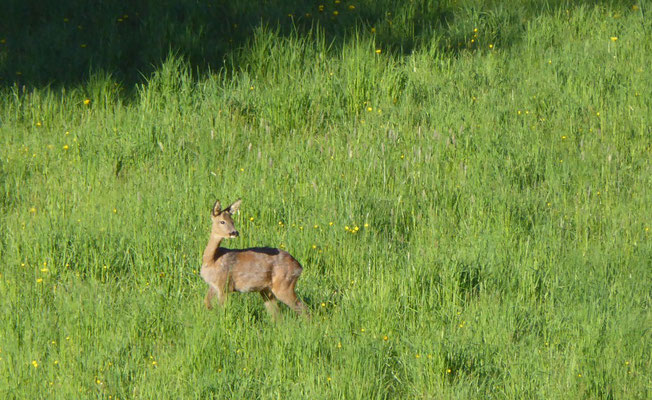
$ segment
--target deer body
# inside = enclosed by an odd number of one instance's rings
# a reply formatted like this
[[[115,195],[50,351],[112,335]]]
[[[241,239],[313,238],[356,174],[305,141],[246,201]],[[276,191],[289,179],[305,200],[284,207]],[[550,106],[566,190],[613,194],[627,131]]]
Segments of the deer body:
[[[218,200],[213,207],[211,236],[203,254],[202,261],[201,276],[209,286],[205,299],[205,304],[208,309],[212,308],[211,300],[216,294],[220,305],[224,305],[228,292],[259,292],[264,299],[266,308],[275,319],[278,311],[276,304],[276,299],[281,301],[300,314],[307,312],[306,308],[297,298],[295,291],[295,285],[302,271],[302,265],[287,252],[279,249],[265,247],[244,249],[229,249],[219,247],[224,238],[233,238],[239,235],[235,229],[231,214],[237,211],[240,205],[240,199],[222,211]]]

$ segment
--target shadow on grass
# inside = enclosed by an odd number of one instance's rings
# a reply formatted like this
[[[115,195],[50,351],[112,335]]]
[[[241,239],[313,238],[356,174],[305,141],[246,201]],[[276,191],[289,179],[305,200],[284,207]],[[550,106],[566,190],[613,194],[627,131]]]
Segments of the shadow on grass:
[[[226,63],[231,54],[244,47],[258,27],[265,26],[278,30],[280,34],[315,37],[312,33],[319,30],[328,42],[337,46],[352,38],[368,36],[385,52],[407,53],[420,46],[454,53],[492,46],[508,47],[519,41],[529,19],[543,13],[555,13],[561,8],[587,6],[600,3],[614,7],[629,7],[632,1],[591,1],[537,0],[508,2],[490,1],[416,0],[412,1],[368,0],[291,1],[269,0],[256,2],[216,0],[145,0],[136,2],[71,0],[52,1],[44,0],[5,0],[0,15],[0,86],[67,86],[85,82],[93,72],[102,72],[129,86],[142,81],[172,53],[184,57],[198,74],[227,67],[239,68],[237,61]]]

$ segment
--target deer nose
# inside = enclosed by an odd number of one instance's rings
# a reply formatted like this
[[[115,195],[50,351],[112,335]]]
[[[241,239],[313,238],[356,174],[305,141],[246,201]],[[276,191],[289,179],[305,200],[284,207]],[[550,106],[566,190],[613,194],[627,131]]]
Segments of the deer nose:
[[[237,231],[233,231],[230,233],[231,237],[237,237],[239,236],[239,232]]]

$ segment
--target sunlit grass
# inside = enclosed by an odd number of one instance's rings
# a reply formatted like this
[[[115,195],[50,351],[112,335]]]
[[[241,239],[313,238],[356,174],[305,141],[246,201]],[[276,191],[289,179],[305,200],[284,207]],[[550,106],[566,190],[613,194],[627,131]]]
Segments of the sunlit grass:
[[[4,398],[464,398],[645,398],[649,385],[650,220],[652,176],[650,165],[650,22],[641,15],[640,5],[560,6],[534,16],[524,3],[483,14],[469,2],[450,4],[452,27],[444,34],[419,29],[412,9],[397,9],[379,23],[332,39],[327,28],[287,34],[283,29],[257,28],[230,56],[223,70],[198,74],[189,60],[173,54],[134,88],[108,73],[96,72],[83,83],[64,88],[7,86],[0,97],[0,258],[0,395]],[[236,224],[242,236],[224,243],[226,247],[275,246],[289,250],[305,267],[296,291],[313,312],[310,320],[299,319],[284,306],[282,323],[271,322],[258,295],[232,295],[223,311],[207,311],[202,307],[206,286],[197,272],[210,229],[209,209],[217,197],[225,203],[243,198]],[[333,20],[372,11],[368,2],[327,3],[283,17]]]

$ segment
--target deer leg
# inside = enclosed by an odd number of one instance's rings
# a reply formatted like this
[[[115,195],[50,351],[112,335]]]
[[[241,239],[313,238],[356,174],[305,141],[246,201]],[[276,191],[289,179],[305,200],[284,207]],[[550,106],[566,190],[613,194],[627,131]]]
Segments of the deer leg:
[[[280,287],[273,289],[273,293],[280,301],[284,303],[300,315],[304,315],[308,316],[308,310],[306,306],[301,302],[298,299],[295,292],[296,279],[285,285],[277,285]]]
[[[206,296],[204,300],[204,303],[207,309],[212,309],[212,306],[211,301],[214,296],[216,293],[215,289],[211,286],[209,284],[208,292],[207,290]]]
[[[271,316],[273,321],[277,321],[278,317],[278,307],[276,303],[276,298],[270,289],[266,289],[260,292],[260,293],[263,298],[265,306],[268,312]]]
[[[209,285],[212,287],[216,294],[219,305],[223,307],[225,303],[227,295],[229,289],[227,285],[228,281],[228,275],[224,274],[218,274],[215,278]]]
[[[217,295],[219,305],[223,308],[226,300],[226,296],[225,291],[218,288],[218,289],[215,290]]]

